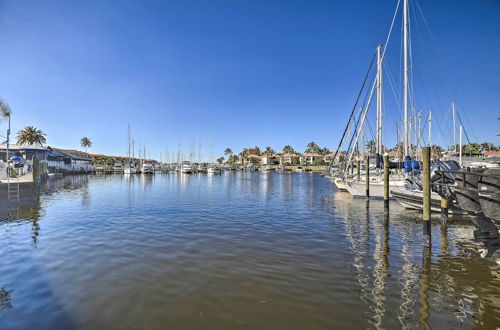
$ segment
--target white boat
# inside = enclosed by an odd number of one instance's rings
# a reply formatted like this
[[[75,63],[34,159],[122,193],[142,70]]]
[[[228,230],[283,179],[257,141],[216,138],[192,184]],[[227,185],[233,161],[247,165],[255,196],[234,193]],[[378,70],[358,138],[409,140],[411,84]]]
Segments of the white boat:
[[[296,168],[296,172],[304,172],[304,168],[300,166],[299,166]]]
[[[202,173],[206,173],[208,172],[208,168],[207,164],[203,163],[201,164],[199,164],[198,167],[198,172]]]
[[[141,169],[141,173],[144,174],[154,174],[155,171],[154,166],[152,163],[146,162],[142,164]]]
[[[130,123],[128,126],[128,162],[123,168],[123,173],[126,174],[135,174],[138,172],[137,171],[134,164],[132,163],[131,154],[131,142],[130,127]]]
[[[207,168],[207,173],[212,174],[220,174],[222,173],[222,169],[219,166],[212,164]]]
[[[136,174],[137,172],[137,171],[134,166],[134,165],[130,163],[131,164],[126,164],[123,170],[124,172],[124,174]]]
[[[345,189],[354,197],[366,197],[366,180],[344,180]],[[378,176],[376,177],[370,177],[369,182],[369,198],[377,198],[384,199],[384,182],[382,177]],[[398,188],[404,188],[404,180],[398,179],[395,180],[391,179],[389,181],[389,198],[393,199],[394,198],[391,193],[391,190]]]
[[[116,172],[123,172],[123,164],[119,162],[116,162],[113,167],[113,171]]]
[[[275,170],[275,168],[273,166],[269,165],[264,165],[266,166],[263,166],[258,170],[263,173],[268,173]]]
[[[193,173],[193,169],[190,162],[189,161],[185,161],[181,164],[180,168],[180,172],[183,173],[190,174],[188,173]]]
[[[418,190],[410,190],[403,187],[390,190],[390,194],[403,206],[408,209],[423,210],[423,192]],[[441,196],[432,190],[431,195],[431,211],[437,213],[441,212]],[[463,211],[456,202],[451,202],[448,206],[448,210],[449,214],[454,214],[463,215],[468,213]]]
[[[333,177],[332,180],[339,191],[347,192],[348,191],[345,184],[344,183],[343,179],[338,177]]]

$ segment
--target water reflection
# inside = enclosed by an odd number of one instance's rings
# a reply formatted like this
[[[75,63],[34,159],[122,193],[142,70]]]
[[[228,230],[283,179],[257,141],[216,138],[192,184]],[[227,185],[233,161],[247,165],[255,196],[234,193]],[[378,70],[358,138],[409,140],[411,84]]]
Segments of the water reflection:
[[[384,214],[382,202],[351,199],[350,195],[334,192],[329,182],[317,175],[290,173],[230,173],[218,176],[184,175],[77,177],[51,183],[40,197],[18,206],[0,224],[0,267],[3,271],[0,288],[0,316],[7,327],[20,324],[27,328],[38,320],[41,329],[49,329],[59,324],[71,324],[67,328],[100,328],[189,329],[196,328],[219,329],[245,328],[250,329],[413,328],[494,327],[498,322],[500,303],[498,299],[498,269],[492,261],[479,258],[470,236],[471,225],[457,222],[452,216],[447,224],[433,223],[432,245],[423,245],[422,226],[418,213],[408,212],[391,203],[390,215]],[[51,317],[36,319],[35,314]]]
[[[386,310],[384,304],[386,299],[384,293],[387,281],[389,264],[388,262],[389,254],[389,230],[388,226],[389,222],[389,216],[386,214],[383,219],[376,219],[375,228],[375,250],[373,256],[375,263],[373,274],[374,276],[372,294],[374,303],[373,310],[373,320],[372,324],[375,328],[379,329],[383,328],[383,320]],[[367,212],[367,218],[368,216],[368,210]]]
[[[91,199],[88,187],[88,177],[84,174],[79,176],[68,176],[46,181],[40,184],[36,193],[29,196],[22,196],[17,199],[0,199],[0,224],[15,221],[31,222],[31,235],[32,241],[35,246],[38,241],[40,226],[39,222],[42,210],[40,196],[44,194],[53,194],[59,191],[68,191],[81,189],[81,205],[90,206]]]
[[[420,307],[419,312],[420,314],[419,319],[420,327],[426,329],[430,329],[428,322],[429,318],[429,295],[431,270],[430,266],[431,264],[431,242],[425,242],[423,248],[423,259],[422,266],[419,283],[419,291],[418,289]]]
[[[0,312],[4,311],[3,310],[12,308],[11,301],[10,292],[5,290],[3,287],[0,287]]]
[[[471,223],[464,223],[463,219],[450,218],[451,222],[432,224],[440,229],[440,235],[433,237],[433,241],[438,241],[435,259],[433,261],[433,244],[425,244],[420,220],[413,217],[411,212],[391,208],[391,215],[384,215],[375,201],[367,202],[349,198],[341,193],[334,194],[336,212],[342,215],[349,249],[353,253],[352,264],[360,291],[359,297],[371,311],[366,314],[372,327],[378,329],[395,327],[391,320],[394,316],[399,322],[399,327],[406,329],[415,328],[431,328],[431,324],[442,318],[442,313],[450,312],[454,314],[454,319],[447,321],[459,327],[465,325],[498,323],[500,301],[498,299],[498,284],[494,284],[498,274],[498,269],[493,260],[485,261],[481,260],[471,238]],[[394,299],[387,300],[394,287],[387,281],[394,276],[399,286],[399,303],[393,309]],[[457,249],[464,242],[473,245]],[[478,276],[478,280],[470,278],[470,273]],[[391,254],[391,250],[398,251],[398,254]],[[391,242],[390,231],[394,232]],[[373,259],[373,264],[370,263],[370,255]],[[365,209],[362,214],[359,209]],[[476,268],[470,268],[473,263]],[[389,264],[392,259],[394,264]]]

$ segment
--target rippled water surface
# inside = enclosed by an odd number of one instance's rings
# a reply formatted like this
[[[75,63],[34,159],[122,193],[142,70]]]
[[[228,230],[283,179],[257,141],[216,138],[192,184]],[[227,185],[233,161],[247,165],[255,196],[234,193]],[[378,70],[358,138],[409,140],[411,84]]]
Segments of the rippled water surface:
[[[326,178],[312,174],[270,174],[233,172],[217,176],[197,175],[113,176],[69,177],[49,183],[48,191],[36,199],[25,199],[19,208],[0,205],[0,329],[295,329],[432,328],[441,329],[474,328],[494,328],[500,324],[500,279],[495,259],[481,259],[472,238],[473,227],[467,219],[452,219],[444,228],[437,219],[433,222],[431,251],[426,251],[422,242],[422,227],[418,213],[403,210],[395,203],[391,203],[391,216],[384,218],[381,201],[356,200],[336,190]]]

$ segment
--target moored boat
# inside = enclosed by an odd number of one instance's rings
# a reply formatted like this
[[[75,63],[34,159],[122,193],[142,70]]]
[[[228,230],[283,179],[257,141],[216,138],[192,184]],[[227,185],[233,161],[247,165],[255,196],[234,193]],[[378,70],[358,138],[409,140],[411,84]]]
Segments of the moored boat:
[[[155,171],[154,166],[153,164],[148,162],[144,162],[141,167],[141,173],[144,174],[154,174]]]

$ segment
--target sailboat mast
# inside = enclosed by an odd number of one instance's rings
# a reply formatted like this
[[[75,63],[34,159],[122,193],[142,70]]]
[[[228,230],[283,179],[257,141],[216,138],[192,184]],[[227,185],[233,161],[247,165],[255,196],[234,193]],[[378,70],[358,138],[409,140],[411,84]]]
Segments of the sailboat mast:
[[[130,164],[131,150],[131,143],[130,128],[130,124],[128,124],[128,159]]]
[[[455,110],[455,103],[453,100],[452,104],[452,108],[453,124],[453,149],[455,153],[456,151],[456,127]]]
[[[377,106],[377,140],[376,153],[380,155],[382,154],[382,57],[381,50],[383,46],[378,44],[377,49]]]
[[[201,164],[202,162],[201,158],[203,157],[201,156],[202,150],[202,141],[200,136],[199,140],[198,151],[198,163]]]
[[[432,121],[432,113],[433,112],[429,111],[428,124],[428,146],[432,146],[431,141],[431,137]]]
[[[404,101],[403,99],[404,107],[404,118],[403,135],[404,151],[404,155],[407,156],[410,154],[408,124],[408,102],[409,104],[408,95],[409,92],[408,87],[408,69],[409,71],[408,62],[408,0],[404,0],[403,13],[403,26],[404,60]]]
[[[460,142],[458,143],[460,143],[459,150],[459,165],[462,166],[462,133],[463,129],[462,125],[460,125],[459,130],[459,138]]]

